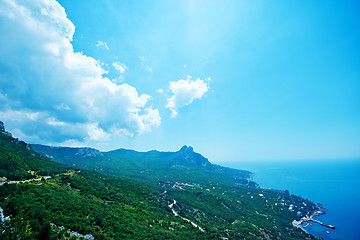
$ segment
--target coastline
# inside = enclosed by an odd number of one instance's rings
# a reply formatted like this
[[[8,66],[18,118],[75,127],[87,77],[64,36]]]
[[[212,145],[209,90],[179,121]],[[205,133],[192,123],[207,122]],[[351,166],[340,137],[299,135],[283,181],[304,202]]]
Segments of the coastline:
[[[322,214],[313,218],[335,226],[335,230],[323,226],[313,222],[304,222],[302,226],[311,235],[326,240],[358,240],[360,235],[360,230],[358,227],[358,217],[360,214],[360,193],[357,189],[360,184],[360,159],[341,159],[335,160],[329,159],[329,161],[319,160],[287,161],[265,161],[253,162],[248,161],[228,163],[226,166],[238,169],[245,169],[252,172],[252,180],[264,188],[283,189],[288,189],[291,194],[299,195],[314,203],[322,203],[326,209],[326,214]]]
[[[292,226],[296,228],[300,229],[306,233],[311,235],[318,239],[314,234],[306,230],[307,227],[312,225],[312,224],[308,222],[313,222],[324,227],[334,230],[336,226],[328,224],[316,219],[316,217],[326,214],[327,210],[321,203],[317,203],[310,201],[311,202],[315,205],[315,209],[314,210],[309,217],[308,215],[307,215],[303,217],[299,220],[296,220],[296,219],[292,221]],[[254,173],[252,172],[251,171],[251,175],[248,180],[249,182],[253,182],[255,184],[255,188],[260,189],[264,191],[282,193],[282,194],[291,195],[289,191],[289,190],[280,189],[265,187],[259,186],[261,185],[253,181],[253,177]],[[302,196],[296,195],[302,198],[309,201],[310,200]],[[330,234],[330,231],[326,231],[327,234]],[[306,225],[302,224],[306,223]]]
[[[335,229],[335,226],[328,224],[322,222],[316,219],[315,218],[315,217],[326,214],[326,210],[320,203],[316,203],[316,208],[314,212],[309,216],[305,216],[300,219],[299,221],[295,220],[293,220],[292,225],[297,228],[298,228],[307,233],[310,234],[305,228],[311,224],[307,222],[314,222],[320,225],[331,229]],[[307,225],[303,226],[302,225],[303,223],[307,223]]]
[[[325,208],[321,203],[312,203],[315,205],[315,209],[310,216],[306,216],[302,217],[299,221],[295,220],[292,221],[292,225],[296,228],[298,228],[307,233],[315,237],[313,234],[306,230],[306,226],[307,227],[312,224],[308,222],[313,222],[325,227],[335,230],[335,226],[322,222],[316,219],[316,217],[323,215],[325,215],[327,210]],[[286,194],[290,194],[288,190],[277,189],[269,188],[264,188],[257,184],[257,188],[258,188],[265,191],[277,192]],[[329,234],[331,232],[325,231]],[[306,199],[306,198],[299,196],[302,198]],[[304,227],[303,224],[306,223]]]

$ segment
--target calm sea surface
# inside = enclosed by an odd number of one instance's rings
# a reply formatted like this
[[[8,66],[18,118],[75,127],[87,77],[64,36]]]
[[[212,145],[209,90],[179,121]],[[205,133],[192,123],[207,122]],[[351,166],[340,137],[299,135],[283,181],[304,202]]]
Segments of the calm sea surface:
[[[305,197],[314,202],[322,203],[328,211],[327,214],[321,216],[316,219],[328,224],[334,225],[337,229],[333,230],[314,223],[306,228],[308,232],[317,237],[321,237],[327,240],[360,240],[360,159],[354,160],[303,161],[261,162],[247,162],[227,163],[222,165],[238,169],[244,169],[249,170],[254,173],[252,179],[263,187],[281,189],[288,189],[291,194],[299,195]]]

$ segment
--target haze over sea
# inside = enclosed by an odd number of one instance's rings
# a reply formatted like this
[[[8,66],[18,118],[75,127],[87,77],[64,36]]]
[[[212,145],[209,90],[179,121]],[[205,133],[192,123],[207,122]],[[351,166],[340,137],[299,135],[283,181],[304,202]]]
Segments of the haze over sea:
[[[234,168],[250,170],[254,173],[252,179],[262,187],[280,189],[288,189],[291,194],[299,195],[312,201],[322,203],[324,207],[329,211],[326,214],[316,218],[325,223],[336,226],[335,230],[324,227],[314,223],[306,228],[307,231],[317,237],[321,237],[327,240],[358,240],[360,235],[360,230],[358,220],[360,213],[360,193],[359,189],[360,183],[360,163],[359,159],[347,160],[341,160],[285,161],[272,162],[268,161],[260,162],[246,162],[228,163],[223,165]],[[326,231],[330,232],[328,235]]]

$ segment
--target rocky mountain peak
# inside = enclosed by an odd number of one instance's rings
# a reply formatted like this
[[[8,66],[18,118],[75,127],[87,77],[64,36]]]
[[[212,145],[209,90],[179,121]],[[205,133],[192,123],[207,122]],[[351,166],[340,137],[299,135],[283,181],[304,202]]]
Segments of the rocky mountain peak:
[[[181,152],[194,152],[192,147],[190,146],[185,145],[178,151]]]
[[[200,154],[195,152],[194,153],[193,147],[185,145],[179,150],[179,151],[175,153],[175,158],[181,161],[182,163],[183,164],[187,166],[204,167],[210,169],[212,168],[212,164],[208,161],[209,160]]]

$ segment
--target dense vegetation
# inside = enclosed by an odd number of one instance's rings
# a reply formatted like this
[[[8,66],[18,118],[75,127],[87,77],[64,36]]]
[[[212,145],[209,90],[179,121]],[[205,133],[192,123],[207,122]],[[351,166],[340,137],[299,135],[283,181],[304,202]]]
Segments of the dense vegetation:
[[[190,181],[198,183],[206,184],[210,182],[217,183],[229,183],[233,185],[235,180],[240,184],[244,183],[245,179],[249,178],[251,173],[247,171],[233,169],[211,164],[205,157],[193,151],[191,147],[184,146],[178,152],[161,152],[157,151],[139,152],[132,150],[123,149],[107,152],[101,152],[95,149],[85,148],[52,147],[40,145],[31,145],[33,149],[52,158],[54,161],[68,165],[78,167],[84,169],[93,170],[112,175],[124,177],[147,184],[157,185],[160,180],[164,181],[168,180],[176,182]],[[248,185],[247,179],[245,182]]]
[[[195,233],[199,232],[192,225],[177,218],[166,209],[166,202],[159,202],[155,194],[147,188],[126,181],[96,173],[84,172],[67,175],[45,181],[41,185],[33,184],[8,184],[3,186],[0,197],[6,215],[19,216],[30,224],[33,238],[46,239],[52,237],[61,238],[64,233],[58,233],[54,237],[51,230],[50,223],[84,234],[90,233],[97,239],[126,239],[133,238],[144,239],[153,237],[159,240],[160,236],[174,238],[177,232],[186,232]]]
[[[104,153],[88,148],[82,149],[42,147],[49,150],[38,155],[25,144],[1,133],[0,154],[1,177],[5,176],[8,180],[25,179],[51,174],[52,178],[22,183],[6,184],[0,185],[0,205],[10,219],[0,223],[0,239],[75,239],[80,237],[70,231],[100,239],[219,239],[223,238],[234,239],[314,239],[313,237],[292,226],[291,221],[299,218],[298,211],[305,215],[315,210],[314,204],[297,196],[290,195],[286,192],[279,192],[258,188],[255,183],[246,180],[250,173],[213,165],[205,158],[186,147],[175,153],[163,153],[155,151],[140,153],[129,150],[119,150],[114,152]],[[92,171],[86,170],[76,171],[71,167],[53,162],[42,155],[47,155],[55,160],[73,166],[96,170]],[[295,211],[289,211],[290,204],[294,205]]]
[[[5,177],[12,180],[16,180],[33,178],[37,175],[40,176],[57,174],[65,171],[69,168],[57,163],[50,160],[42,156],[38,153],[32,150],[29,145],[24,142],[2,133],[0,133],[0,177]]]

